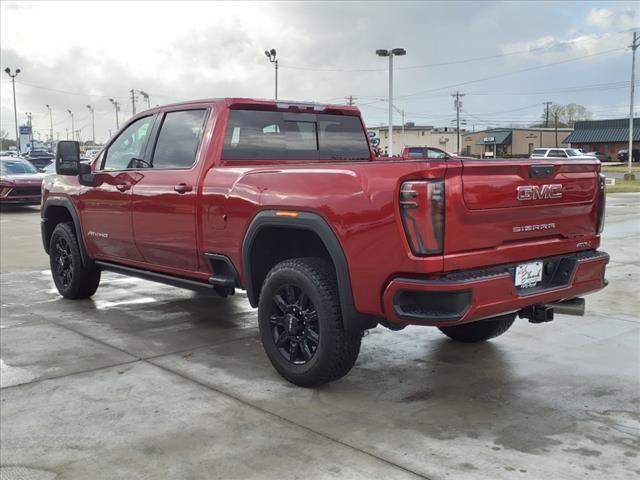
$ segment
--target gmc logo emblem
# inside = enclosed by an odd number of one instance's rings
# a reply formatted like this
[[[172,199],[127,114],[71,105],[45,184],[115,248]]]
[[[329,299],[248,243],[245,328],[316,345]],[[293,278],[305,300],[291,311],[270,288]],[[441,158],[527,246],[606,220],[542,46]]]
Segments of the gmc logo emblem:
[[[545,185],[537,186],[533,185],[525,186],[518,186],[516,190],[516,198],[520,201],[552,199],[557,199],[562,198],[563,194],[562,190],[563,186],[560,184],[551,184],[549,185]]]

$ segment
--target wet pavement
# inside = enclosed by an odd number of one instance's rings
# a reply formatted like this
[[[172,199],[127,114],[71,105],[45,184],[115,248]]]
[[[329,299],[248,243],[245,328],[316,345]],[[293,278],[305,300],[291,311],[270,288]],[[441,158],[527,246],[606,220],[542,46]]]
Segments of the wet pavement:
[[[612,253],[608,289],[587,298],[586,317],[557,316],[551,324],[533,325],[521,319],[502,337],[480,345],[455,344],[432,328],[411,327],[397,333],[379,327],[364,338],[360,358],[351,373],[341,381],[313,390],[295,387],[282,380],[271,367],[259,343],[255,314],[241,293],[226,301],[114,274],[104,274],[100,289],[90,301],[61,300],[53,287],[40,243],[38,209],[3,210],[0,216],[1,315],[0,345],[0,479],[176,478],[288,478],[569,479],[636,478],[640,473],[640,327],[638,289],[640,269],[640,194],[609,195],[607,222],[602,249]]]

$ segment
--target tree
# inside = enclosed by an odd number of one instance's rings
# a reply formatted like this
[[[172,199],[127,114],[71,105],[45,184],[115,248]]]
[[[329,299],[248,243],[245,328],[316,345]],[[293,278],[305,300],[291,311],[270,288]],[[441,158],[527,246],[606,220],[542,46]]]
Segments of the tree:
[[[11,147],[15,147],[16,145],[16,141],[8,138],[8,133],[4,130],[0,130],[0,150],[8,150],[10,146]]]
[[[592,119],[592,115],[590,111],[582,105],[572,103],[565,105],[553,104],[549,106],[548,117],[548,125],[547,122],[547,109],[543,110],[541,117],[541,121],[533,126],[536,127],[546,127],[553,128],[557,126],[560,128],[573,127],[576,121]]]
[[[591,112],[583,106],[577,104],[571,103],[564,106],[564,119],[569,126],[573,127],[576,121],[585,120],[590,120],[592,116]]]

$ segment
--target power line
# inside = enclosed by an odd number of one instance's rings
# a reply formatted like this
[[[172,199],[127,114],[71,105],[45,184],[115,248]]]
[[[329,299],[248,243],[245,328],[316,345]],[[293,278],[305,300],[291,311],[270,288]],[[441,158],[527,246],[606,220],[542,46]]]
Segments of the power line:
[[[556,48],[579,43],[588,40],[594,41],[594,37],[585,37],[567,41],[560,42],[553,45],[543,46],[512,52],[503,53],[457,60],[425,64],[396,67],[397,70],[406,70],[447,66],[507,57],[516,55],[527,54],[543,51],[551,51]],[[280,68],[295,70],[320,71],[331,72],[376,72],[387,71],[383,68],[375,68],[363,67],[353,68],[331,67],[322,67],[302,66],[281,64]],[[600,39],[610,36],[627,33],[627,30],[610,33],[606,33],[595,38]]]
[[[72,92],[45,87],[40,86],[27,83],[23,82],[17,82],[19,84],[33,88],[45,90],[60,93],[77,96],[81,96],[101,98],[117,98],[110,95],[101,95],[84,93]],[[126,98],[124,97],[117,97],[120,98]]]
[[[561,61],[549,63],[527,68],[485,77],[479,79],[471,80],[455,84],[427,90],[415,92],[410,94],[400,95],[396,97],[397,99],[413,97],[426,93],[431,93],[470,84],[517,74],[540,69],[548,67],[577,61],[585,58],[589,58],[625,50],[625,47],[622,47],[592,54],[576,57]]]

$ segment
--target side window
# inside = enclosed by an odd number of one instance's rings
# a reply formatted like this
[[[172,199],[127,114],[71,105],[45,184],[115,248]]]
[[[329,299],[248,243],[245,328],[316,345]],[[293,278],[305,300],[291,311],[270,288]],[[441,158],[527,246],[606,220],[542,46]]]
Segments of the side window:
[[[189,168],[194,164],[203,133],[206,110],[195,110],[168,112],[165,116],[158,137],[149,167],[159,169],[172,169]]]
[[[418,148],[414,147],[408,149],[408,154],[410,158],[424,158],[424,149],[421,147]]]
[[[567,157],[567,155],[564,151],[560,150],[551,150],[549,154],[550,157],[559,157],[563,158]]]
[[[116,139],[109,147],[105,155],[102,163],[101,170],[116,171],[132,168],[139,168],[144,155],[144,151],[148,140],[153,123],[154,116],[149,116],[140,119],[128,126]]]
[[[429,148],[427,150],[427,158],[434,159],[442,159],[446,156],[444,152],[437,150]]]

